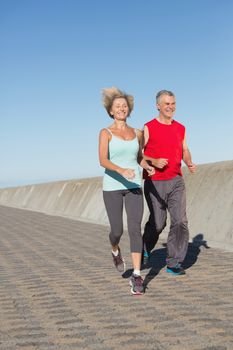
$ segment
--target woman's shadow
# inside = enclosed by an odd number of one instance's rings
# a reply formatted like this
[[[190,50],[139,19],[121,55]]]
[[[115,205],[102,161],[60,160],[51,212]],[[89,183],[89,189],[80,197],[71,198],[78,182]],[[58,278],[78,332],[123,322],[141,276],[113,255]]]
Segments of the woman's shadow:
[[[144,279],[144,287],[146,291],[150,282],[159,274],[160,270],[166,266],[166,243],[164,243],[162,248],[154,250],[151,254],[149,263],[146,266],[142,265],[142,269],[150,268],[148,273]],[[201,232],[193,238],[192,242],[188,244],[188,248],[186,256],[184,261],[182,265],[186,271],[195,264],[202,249],[209,249],[209,247],[206,240],[204,240],[204,236]],[[126,271],[122,276],[124,278],[128,278],[132,273],[132,269]]]

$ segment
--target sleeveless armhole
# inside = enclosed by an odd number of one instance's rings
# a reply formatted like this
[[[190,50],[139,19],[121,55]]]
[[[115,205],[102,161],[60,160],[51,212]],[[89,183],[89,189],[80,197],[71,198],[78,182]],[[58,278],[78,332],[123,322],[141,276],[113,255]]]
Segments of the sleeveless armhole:
[[[109,141],[111,141],[113,135],[110,129],[109,128],[105,128],[106,131],[107,129],[107,131],[110,135],[111,137]]]
[[[147,124],[145,124],[144,127],[146,126],[147,127],[147,131],[148,137],[146,145],[148,142],[150,137],[149,128]],[[145,141],[145,136],[143,133],[143,141],[144,139],[143,144]],[[144,134],[145,132],[145,128],[143,132]],[[145,144],[144,147],[146,146]]]
[[[136,128],[134,128],[134,131],[137,138],[139,145],[140,143],[140,142],[138,134],[138,129]]]

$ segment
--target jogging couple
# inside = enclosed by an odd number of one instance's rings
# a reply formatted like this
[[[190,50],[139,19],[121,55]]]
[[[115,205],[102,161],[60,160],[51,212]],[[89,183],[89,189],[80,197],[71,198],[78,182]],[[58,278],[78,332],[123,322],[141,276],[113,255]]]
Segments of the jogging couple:
[[[111,245],[113,262],[118,271],[122,273],[125,269],[125,263],[120,250],[119,244],[123,231],[123,206],[125,206],[133,267],[133,271],[130,281],[132,295],[144,294],[143,280],[141,276],[141,263],[147,264],[151,252],[158,241],[159,235],[166,226],[167,212],[169,212],[171,225],[167,241],[167,255],[166,259],[167,271],[174,275],[186,274],[182,264],[188,248],[189,234],[186,213],[186,196],[184,182],[181,171],[182,159],[188,167],[190,172],[194,173],[196,168],[191,159],[191,155],[187,146],[184,126],[173,119],[176,106],[175,96],[171,91],[163,90],[158,92],[156,96],[156,105],[159,115],[145,124],[143,131],[133,128],[127,124],[127,119],[132,111],[134,104],[134,97],[117,88],[113,87],[103,90],[103,104],[109,116],[114,121],[110,126],[101,130],[99,138],[99,164],[105,168],[103,183],[103,197],[110,224],[110,232],[109,237]],[[141,168],[143,169],[144,187],[144,192],[150,214],[142,236],[141,229],[141,224],[143,213],[143,198]]]

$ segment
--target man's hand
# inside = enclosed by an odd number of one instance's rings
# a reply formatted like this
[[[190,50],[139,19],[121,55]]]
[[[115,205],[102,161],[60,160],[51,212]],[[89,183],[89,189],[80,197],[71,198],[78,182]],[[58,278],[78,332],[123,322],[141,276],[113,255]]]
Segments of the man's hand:
[[[153,166],[157,167],[155,168],[163,169],[168,163],[168,159],[162,158],[159,158],[155,159],[151,162]]]
[[[188,168],[191,173],[195,173],[196,169],[196,165],[192,163],[188,163],[190,164],[187,164]]]
[[[148,175],[149,176],[153,176],[155,173],[155,168],[151,166],[147,166],[145,170],[147,171]]]

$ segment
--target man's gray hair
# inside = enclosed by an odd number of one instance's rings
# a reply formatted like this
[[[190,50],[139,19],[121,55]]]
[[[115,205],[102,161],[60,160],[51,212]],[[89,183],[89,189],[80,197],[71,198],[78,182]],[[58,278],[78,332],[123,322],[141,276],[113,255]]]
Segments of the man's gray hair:
[[[175,94],[172,92],[168,90],[162,90],[158,92],[156,96],[156,103],[157,105],[160,101],[160,97],[163,95],[166,95],[175,97]]]

